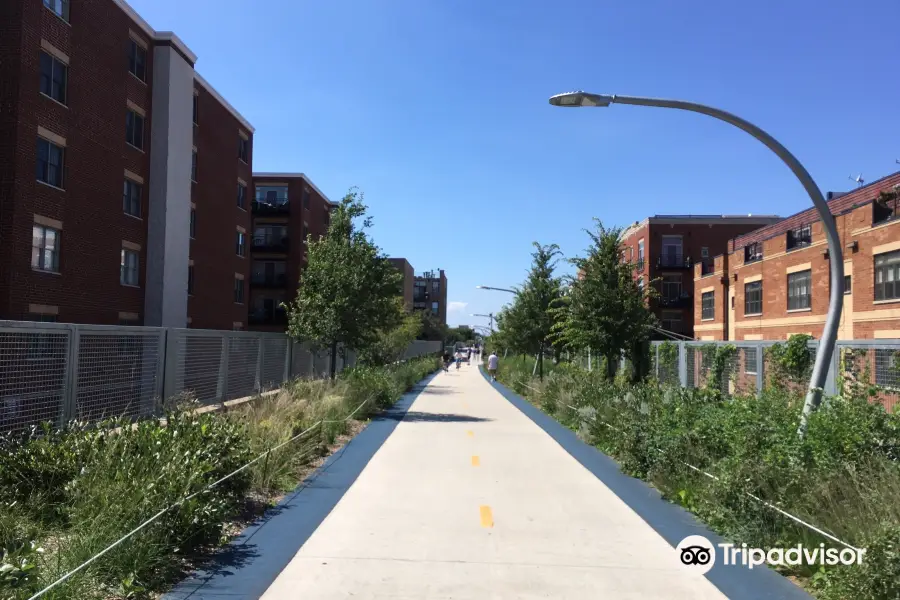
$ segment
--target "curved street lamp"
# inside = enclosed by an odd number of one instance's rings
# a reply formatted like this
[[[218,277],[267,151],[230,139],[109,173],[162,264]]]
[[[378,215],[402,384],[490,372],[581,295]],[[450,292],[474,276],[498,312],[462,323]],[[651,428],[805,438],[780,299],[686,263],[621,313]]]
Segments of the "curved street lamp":
[[[518,292],[516,290],[504,288],[494,287],[482,285],[476,285],[476,289],[492,290],[505,292],[513,294],[517,294]]]
[[[844,282],[842,252],[834,220],[819,188],[803,165],[784,146],[763,130],[745,120],[723,110],[696,103],[678,100],[595,94],[578,91],[554,95],[549,100],[551,105],[563,107],[608,107],[611,103],[678,109],[703,114],[728,123],[750,134],[771,150],[788,166],[804,187],[818,213],[826,234],[830,261],[831,281],[829,307],[798,429],[800,436],[805,434],[809,416],[819,404],[834,346],[841,314]]]

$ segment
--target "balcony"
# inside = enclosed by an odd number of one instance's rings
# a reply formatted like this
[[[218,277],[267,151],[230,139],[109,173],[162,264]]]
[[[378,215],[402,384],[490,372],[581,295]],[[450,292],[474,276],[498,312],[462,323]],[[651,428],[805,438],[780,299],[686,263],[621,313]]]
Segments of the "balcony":
[[[286,197],[272,198],[267,198],[254,200],[252,204],[252,214],[259,216],[281,216],[290,214],[290,205]]]
[[[712,275],[715,270],[715,263],[711,260],[705,260],[701,262],[701,276],[705,276]]]
[[[259,237],[253,237],[252,250],[260,252],[276,252],[283,253],[289,251],[289,238],[286,236],[263,236]]]
[[[283,273],[279,274],[262,274],[254,273],[251,278],[251,285],[260,288],[285,288],[287,285],[287,275]]]
[[[692,306],[692,296],[690,292],[686,291],[683,291],[679,294],[663,295],[657,298],[658,307],[666,308],[687,308]]]
[[[692,268],[692,264],[690,256],[684,255],[680,253],[666,253],[659,255],[657,263],[657,269],[688,269]]]
[[[873,226],[900,218],[900,192],[888,193],[882,192],[878,198],[873,203]]]
[[[252,325],[287,325],[287,315],[284,309],[267,310],[263,309],[258,309],[250,312],[248,316],[248,322]]]

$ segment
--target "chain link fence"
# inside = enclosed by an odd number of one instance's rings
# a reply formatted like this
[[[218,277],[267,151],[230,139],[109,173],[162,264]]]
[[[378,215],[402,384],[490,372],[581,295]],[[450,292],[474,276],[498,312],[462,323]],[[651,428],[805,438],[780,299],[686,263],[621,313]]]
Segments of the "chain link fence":
[[[808,344],[806,367],[792,373],[786,372],[772,352],[772,347],[785,342],[769,341],[686,342],[653,342],[651,349],[652,372],[661,383],[691,388],[715,386],[725,393],[735,395],[761,392],[765,386],[776,382],[801,395],[808,387],[819,343],[811,339]],[[824,392],[831,395],[861,393],[884,405],[891,412],[900,404],[900,340],[843,340],[837,342],[829,368]]]
[[[276,333],[0,321],[0,433],[21,430],[42,422],[63,423],[70,420],[93,421],[109,418],[134,418],[159,414],[164,398],[173,399],[181,395],[189,395],[205,406],[276,389],[293,378],[323,378],[330,375],[331,352],[313,352],[307,345],[296,343],[284,334]],[[406,350],[403,360],[441,352],[441,342],[414,341]],[[355,352],[338,352],[336,372],[356,364]]]

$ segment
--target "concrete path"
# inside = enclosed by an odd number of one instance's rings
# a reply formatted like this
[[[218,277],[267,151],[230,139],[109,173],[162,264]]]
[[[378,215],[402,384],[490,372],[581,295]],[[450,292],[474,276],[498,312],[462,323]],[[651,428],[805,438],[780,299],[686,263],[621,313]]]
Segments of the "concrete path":
[[[264,600],[357,598],[361,599],[614,598],[683,598],[693,600],[725,597],[707,579],[680,566],[675,550],[607,487],[486,382],[472,364],[434,378],[352,486],[264,594]]]

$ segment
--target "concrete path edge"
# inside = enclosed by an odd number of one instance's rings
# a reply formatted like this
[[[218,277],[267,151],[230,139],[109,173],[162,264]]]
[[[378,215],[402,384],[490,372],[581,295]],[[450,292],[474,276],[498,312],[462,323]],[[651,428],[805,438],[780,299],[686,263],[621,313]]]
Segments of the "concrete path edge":
[[[492,381],[482,366],[478,371],[492,387],[543,430],[577,461],[604,484],[674,548],[688,535],[702,535],[715,544],[727,541],[712,531],[687,510],[664,499],[657,490],[643,481],[624,474],[613,459],[596,448],[584,442],[571,430],[499,382]],[[731,600],[808,600],[813,597],[786,578],[768,567],[757,567],[751,570],[742,566],[724,565],[718,563],[704,576]]]
[[[182,581],[171,591],[163,596],[162,600],[216,600],[255,599],[261,597],[300,548],[329,514],[390,435],[427,384],[437,375],[438,371],[416,384],[414,390],[405,394],[391,407],[376,417],[343,447],[329,457],[323,465],[303,481],[279,503],[246,529],[213,558],[212,564]]]

